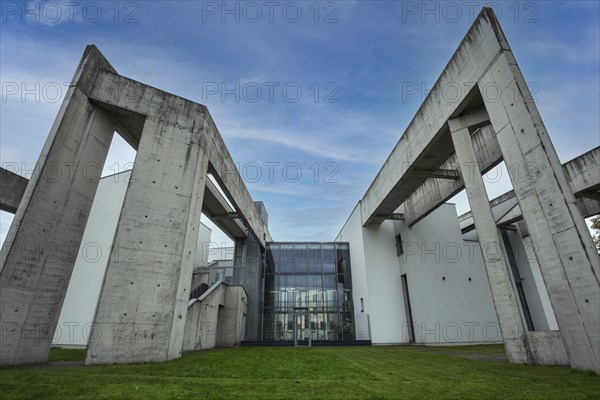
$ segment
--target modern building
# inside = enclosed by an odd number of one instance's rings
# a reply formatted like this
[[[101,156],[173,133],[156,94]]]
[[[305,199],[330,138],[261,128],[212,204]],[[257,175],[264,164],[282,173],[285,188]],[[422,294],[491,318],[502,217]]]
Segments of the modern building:
[[[86,364],[159,362],[179,357],[185,351],[243,344],[373,343],[377,345],[503,342],[509,363],[564,365],[600,373],[600,259],[583,218],[600,213],[600,146],[562,166],[507,40],[492,10],[484,7],[368,189],[331,243],[278,243],[271,238],[265,205],[252,199],[206,107],[118,74],[95,46],[87,47],[30,181],[2,170],[1,209],[16,213],[3,247],[0,274],[0,318],[3,323],[0,365],[45,362],[60,322],[86,324],[92,314]],[[85,165],[85,161],[103,162],[115,131],[138,150],[132,177],[120,185],[70,174],[51,181],[43,178],[44,169],[53,165]],[[209,232],[199,223],[202,212],[235,242],[232,259],[210,261],[204,252]],[[481,175],[503,161],[511,167],[512,191],[490,201]],[[28,251],[32,243],[45,250],[55,242],[93,251],[88,242],[101,243],[102,254],[90,265],[91,253],[78,251],[77,257],[60,254],[54,258]],[[472,211],[459,217],[449,199],[464,189]],[[470,88],[451,101],[435,95],[451,85]],[[498,88],[491,99],[488,87]]]
[[[340,242],[322,243],[280,243],[274,242],[267,245],[262,277],[261,306],[261,341],[289,341],[298,340],[325,341],[354,341],[356,337],[353,305],[351,265],[349,244]]]

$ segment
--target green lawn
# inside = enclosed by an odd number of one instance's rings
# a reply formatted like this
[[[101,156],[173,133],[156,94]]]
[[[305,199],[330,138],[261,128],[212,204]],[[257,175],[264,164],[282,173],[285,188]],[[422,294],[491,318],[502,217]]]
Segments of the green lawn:
[[[32,367],[16,367],[0,369],[0,399],[101,399],[108,398],[131,399],[207,399],[225,398],[244,399],[378,399],[397,398],[462,399],[507,398],[530,399],[600,399],[600,377],[591,373],[579,372],[563,367],[514,366],[504,363],[500,346],[450,347],[324,347],[296,349],[292,348],[254,347],[215,350],[186,354],[182,359],[160,364],[99,366],[87,367],[61,363]],[[51,356],[52,361],[68,361],[84,358],[84,351],[52,349]]]

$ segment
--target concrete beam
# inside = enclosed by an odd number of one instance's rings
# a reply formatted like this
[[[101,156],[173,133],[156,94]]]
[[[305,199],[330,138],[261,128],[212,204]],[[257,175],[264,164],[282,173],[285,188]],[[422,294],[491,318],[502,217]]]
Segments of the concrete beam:
[[[472,144],[468,126],[464,118],[459,118],[448,120],[456,152],[457,159],[464,177],[464,182],[467,193],[468,200],[472,210],[481,246],[484,262],[508,360],[512,363],[530,363],[525,342],[525,329],[514,292],[507,262],[502,249],[502,244],[490,206],[486,191],[479,167],[473,170],[473,166],[477,166],[476,154]]]
[[[98,74],[89,97],[104,107],[124,109],[134,113],[146,116],[146,119],[175,125],[182,129],[183,135],[202,133],[198,138],[200,146],[205,149],[208,171],[212,174],[259,244],[264,248],[268,232],[235,164],[208,110],[205,106],[141,83],[109,71],[102,71]]]
[[[4,168],[0,168],[0,210],[15,214],[20,203],[28,183],[28,179],[25,178]]]
[[[563,164],[563,169],[573,191],[577,197],[583,197],[600,200],[600,146],[595,148]]]
[[[438,167],[450,156],[452,146],[435,146],[441,140],[449,140],[447,120],[462,113],[469,103],[473,101],[477,91],[471,90],[481,78],[490,64],[508,44],[498,36],[497,21],[491,9],[483,8],[423,103],[360,202],[363,225],[376,224],[383,222],[377,215],[391,215],[423,182],[424,178],[411,176],[410,172],[414,169],[422,169],[427,162],[426,156],[440,155]],[[450,85],[461,88],[457,97],[452,102],[440,95]],[[435,147],[436,152],[429,151]],[[451,150],[449,154],[443,151]]]
[[[238,238],[243,238],[247,237],[245,225],[240,220],[239,214],[233,210],[227,201],[219,191],[214,183],[209,179],[207,179],[202,208],[202,212],[227,235],[234,240]]]
[[[414,170],[410,173],[415,176],[421,176],[429,178],[438,179],[445,179],[456,180],[460,178],[458,170],[452,169],[444,169],[440,168],[440,169],[430,171],[424,170]]]
[[[392,213],[390,217],[388,218],[391,220],[395,220],[404,221],[405,219],[405,215],[402,213]]]
[[[600,214],[600,200],[595,200],[587,198],[578,198],[577,201],[577,207],[581,213],[584,218],[594,217]]]
[[[202,212],[206,214],[223,232],[233,239],[246,237],[246,229],[242,222],[240,222],[238,213],[234,212],[225,199],[211,180],[207,180],[202,206]],[[6,169],[0,167],[0,174],[1,180],[0,187],[2,191],[0,194],[0,209],[8,212],[15,213],[29,180]]]
[[[446,202],[464,188],[464,184],[462,176],[455,180],[443,180],[432,178],[426,180],[407,198],[404,204],[404,209],[406,216],[406,222],[412,226]],[[498,164],[501,160],[501,152],[492,127],[488,125],[478,128],[471,137],[472,144],[475,149],[478,163],[484,173],[488,171]],[[456,155],[452,154],[446,161],[443,166],[445,168],[456,168],[458,164],[456,159]]]
[[[590,193],[595,193],[594,188],[600,185],[600,147],[597,147],[562,165],[563,169],[576,198],[577,198],[576,205],[584,218],[595,216],[600,214],[600,201],[593,198],[585,197]],[[504,216],[505,210],[503,204],[515,200],[515,194],[512,190],[490,201],[490,204],[498,225],[505,225],[522,219],[520,208],[518,205],[511,205],[510,215]],[[457,217],[462,222],[472,218],[472,214],[470,211]],[[464,233],[473,229],[472,220],[470,225],[460,225]]]

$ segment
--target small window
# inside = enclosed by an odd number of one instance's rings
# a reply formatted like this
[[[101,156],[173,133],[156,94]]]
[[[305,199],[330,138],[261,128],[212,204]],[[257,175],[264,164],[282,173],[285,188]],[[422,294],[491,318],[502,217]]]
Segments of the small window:
[[[402,239],[400,234],[399,234],[397,235],[396,236],[396,246],[397,256],[401,256],[404,252],[403,248]]]

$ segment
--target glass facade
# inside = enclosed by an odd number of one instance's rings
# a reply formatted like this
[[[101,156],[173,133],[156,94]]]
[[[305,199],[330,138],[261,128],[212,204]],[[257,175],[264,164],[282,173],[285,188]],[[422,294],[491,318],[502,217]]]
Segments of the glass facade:
[[[311,340],[354,340],[355,334],[352,299],[352,286],[350,264],[349,243],[267,243],[262,277],[261,304],[261,339],[266,341],[307,340],[310,334]]]

